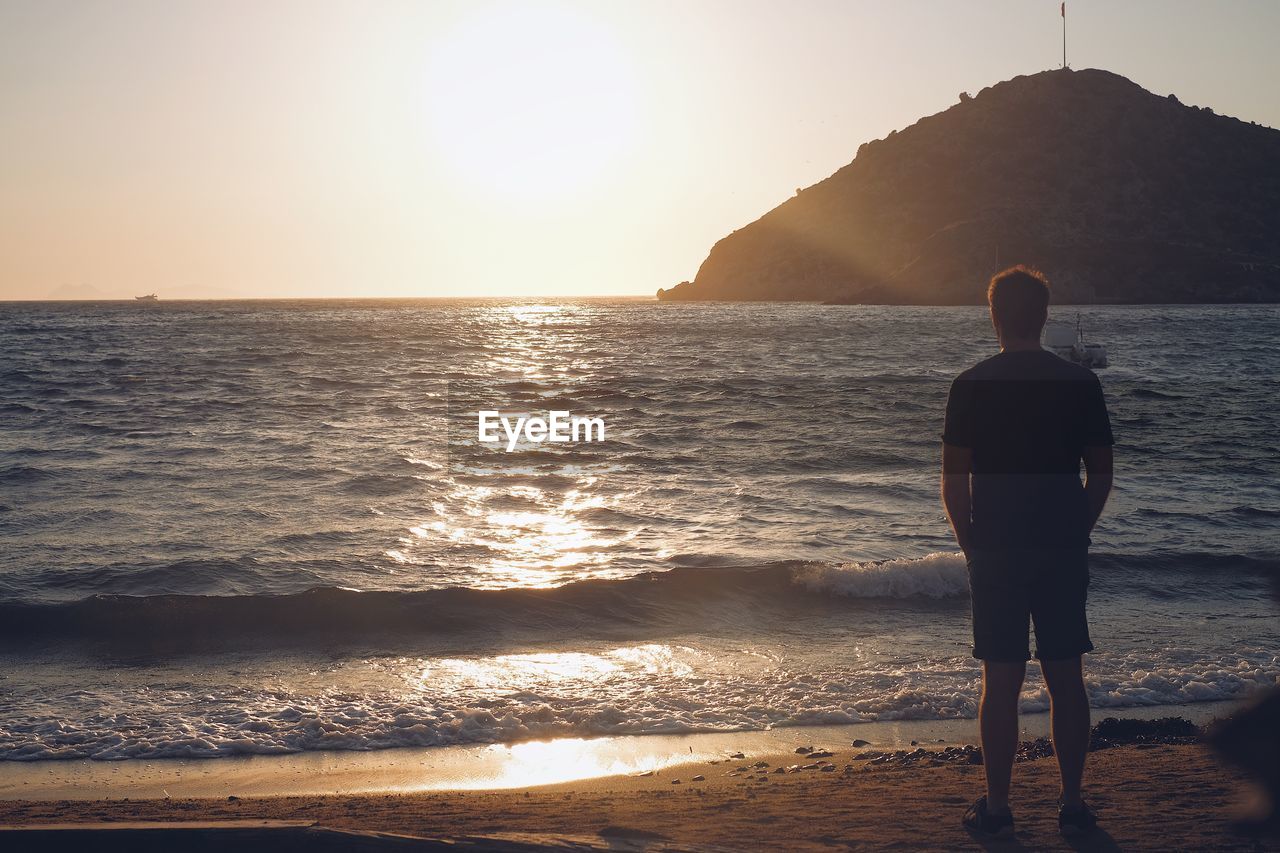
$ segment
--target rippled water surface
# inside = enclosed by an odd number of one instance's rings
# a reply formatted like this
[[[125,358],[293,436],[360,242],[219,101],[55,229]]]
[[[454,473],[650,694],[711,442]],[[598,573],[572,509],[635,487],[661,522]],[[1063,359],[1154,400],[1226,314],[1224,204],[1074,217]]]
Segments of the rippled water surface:
[[[942,405],[952,376],[995,350],[983,309],[781,305],[668,305],[623,301],[327,302],[0,304],[0,755],[11,758],[200,755],[508,740],[537,736],[743,728],[905,717],[972,716],[977,669],[967,654],[967,592],[936,494]],[[1280,639],[1267,579],[1280,559],[1280,309],[1270,306],[1081,308],[1088,334],[1109,346],[1113,366],[1101,372],[1118,442],[1117,490],[1094,538],[1092,697],[1099,707],[1226,698],[1277,679]],[[475,441],[477,410],[523,413],[565,410],[606,420],[606,441],[498,448]],[[1045,704],[1034,680],[1023,701],[1030,711]]]

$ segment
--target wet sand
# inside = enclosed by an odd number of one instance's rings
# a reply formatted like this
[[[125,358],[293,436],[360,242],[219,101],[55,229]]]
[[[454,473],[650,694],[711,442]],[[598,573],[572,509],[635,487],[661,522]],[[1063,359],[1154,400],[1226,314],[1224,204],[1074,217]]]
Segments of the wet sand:
[[[780,727],[764,731],[578,738],[513,743],[358,751],[318,751],[279,755],[250,755],[216,759],[134,759],[119,761],[70,760],[0,761],[0,800],[193,799],[276,796],[348,795],[468,790],[522,789],[594,778],[626,776],[683,763],[720,759],[739,753],[755,756],[789,754],[804,743],[848,747],[853,741],[867,741],[879,750],[913,749],[918,743],[930,746],[976,744],[976,720],[887,721],[833,726]],[[1235,701],[1122,709],[1106,716],[1143,720],[1175,715],[1202,726],[1239,709]],[[1021,718],[1021,740],[1032,740],[1048,736],[1049,714],[1024,714]]]
[[[1017,834],[1014,841],[981,843],[970,838],[959,826],[960,814],[982,788],[982,767],[952,749],[952,761],[927,755],[905,762],[900,758],[873,763],[868,749],[828,744],[830,757],[781,753],[667,766],[644,775],[614,776],[525,789],[330,796],[291,796],[195,799],[1,801],[0,825],[150,821],[292,820],[327,828],[405,834],[435,839],[502,836],[503,842],[473,842],[462,849],[638,849],[651,850],[706,849],[755,850],[898,849],[1280,850],[1280,840],[1259,841],[1232,833],[1230,821],[1248,801],[1249,788],[1239,773],[1224,767],[1200,744],[1143,744],[1111,747],[1091,754],[1087,796],[1101,813],[1103,830],[1086,841],[1065,842],[1056,829],[1056,767],[1051,756],[1021,760],[1015,770]],[[257,849],[253,838],[271,839],[272,829],[225,844],[243,851]],[[283,834],[263,844],[282,850]],[[531,846],[511,847],[517,835]]]

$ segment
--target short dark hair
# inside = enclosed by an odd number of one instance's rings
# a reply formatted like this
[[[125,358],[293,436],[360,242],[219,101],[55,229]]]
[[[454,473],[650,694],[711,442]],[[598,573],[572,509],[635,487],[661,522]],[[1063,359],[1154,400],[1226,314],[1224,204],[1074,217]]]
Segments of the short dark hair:
[[[1050,289],[1048,279],[1039,270],[1023,265],[1017,265],[999,272],[991,279],[988,289],[988,300],[993,314],[1000,326],[1008,335],[1019,338],[1038,338],[1047,316],[1047,310],[1050,299]]]

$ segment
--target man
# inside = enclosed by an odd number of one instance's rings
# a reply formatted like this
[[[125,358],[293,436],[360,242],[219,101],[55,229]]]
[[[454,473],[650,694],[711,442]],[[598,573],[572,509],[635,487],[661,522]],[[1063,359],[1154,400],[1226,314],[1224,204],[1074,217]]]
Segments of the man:
[[[1009,787],[1018,736],[1018,703],[1029,654],[1028,623],[1034,623],[1037,656],[1051,697],[1051,729],[1061,778],[1060,829],[1066,836],[1092,831],[1097,818],[1081,797],[1081,782],[1090,733],[1089,706],[1082,675],[1082,655],[1092,649],[1085,613],[1089,535],[1101,513],[1112,484],[1112,433],[1099,381],[1093,373],[1040,347],[1051,292],[1045,276],[1021,265],[996,274],[988,288],[990,314],[1001,352],[962,373],[951,385],[943,435],[942,496],[955,536],[968,565],[972,604],[974,655],[984,663],[979,722],[987,791],[966,813],[963,825],[981,835],[1012,835],[1014,821],[1009,805]],[[1084,485],[1079,478],[1082,459],[1087,474]]]

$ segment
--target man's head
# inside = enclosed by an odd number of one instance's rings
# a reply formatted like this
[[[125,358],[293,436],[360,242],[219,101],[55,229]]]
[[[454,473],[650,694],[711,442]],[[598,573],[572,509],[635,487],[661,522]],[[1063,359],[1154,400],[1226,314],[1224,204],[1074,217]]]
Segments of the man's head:
[[[1002,344],[1013,341],[1038,343],[1041,331],[1047,319],[1047,310],[1050,298],[1050,288],[1046,277],[1040,271],[1019,264],[1000,272],[991,279],[988,289],[988,298],[993,325]]]

